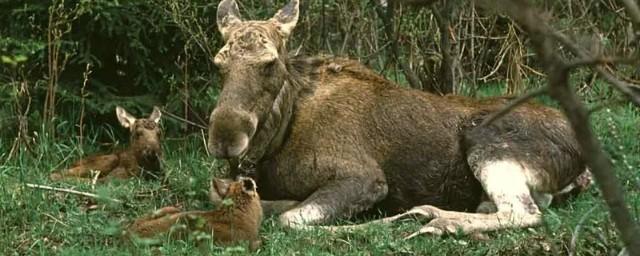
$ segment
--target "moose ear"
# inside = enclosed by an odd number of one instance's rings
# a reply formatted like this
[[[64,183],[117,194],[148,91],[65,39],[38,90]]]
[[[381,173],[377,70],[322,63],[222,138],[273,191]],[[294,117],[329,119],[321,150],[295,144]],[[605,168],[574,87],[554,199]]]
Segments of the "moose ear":
[[[154,106],[153,111],[150,115],[148,119],[149,119],[156,123],[156,124],[159,123],[160,119],[162,114],[160,110],[157,106]]]
[[[228,40],[229,35],[231,27],[236,24],[242,22],[241,18],[240,18],[238,6],[235,0],[224,0],[219,3],[217,11],[217,25],[220,33],[221,33],[224,40]]]
[[[285,37],[288,37],[296,26],[299,16],[299,0],[291,0],[288,4],[278,11],[271,20],[276,22],[279,30]]]
[[[129,128],[135,123],[136,119],[135,117],[130,114],[123,108],[119,106],[116,107],[116,112],[118,120],[123,127],[128,128]]]

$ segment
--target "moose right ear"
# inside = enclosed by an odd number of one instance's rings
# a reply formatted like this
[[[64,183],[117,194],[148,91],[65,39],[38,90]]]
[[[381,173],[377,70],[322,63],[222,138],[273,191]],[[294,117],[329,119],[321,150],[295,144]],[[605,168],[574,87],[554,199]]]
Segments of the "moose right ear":
[[[290,2],[277,12],[271,19],[271,20],[276,22],[278,29],[283,35],[284,37],[288,37],[297,24],[299,17],[299,0],[290,0]]]
[[[217,25],[220,32],[224,40],[228,40],[231,27],[236,24],[242,22],[241,18],[240,18],[238,6],[235,0],[224,0],[219,3],[217,11]]]
[[[130,114],[123,108],[119,106],[116,107],[116,112],[118,120],[123,127],[128,128],[132,126],[135,123],[136,119],[135,117]]]

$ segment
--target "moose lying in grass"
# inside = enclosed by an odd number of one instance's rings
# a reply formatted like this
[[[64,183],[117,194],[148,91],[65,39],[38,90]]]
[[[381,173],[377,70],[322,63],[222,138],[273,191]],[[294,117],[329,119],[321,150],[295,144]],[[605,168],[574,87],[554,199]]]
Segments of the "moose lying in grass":
[[[217,104],[210,117],[208,148],[216,158],[238,159],[241,169],[253,173],[263,200],[298,200],[300,204],[278,216],[281,224],[293,228],[304,228],[314,225],[326,225],[339,218],[343,218],[371,210],[392,213],[408,212],[382,220],[389,221],[408,216],[422,217],[430,222],[413,236],[426,233],[439,234],[460,231],[468,233],[538,225],[542,220],[540,207],[547,204],[551,196],[575,188],[581,190],[589,185],[590,179],[573,133],[568,123],[558,110],[534,104],[526,104],[488,125],[479,125],[492,113],[504,107],[506,100],[502,98],[479,100],[457,96],[438,96],[412,89],[402,88],[355,61],[329,57],[291,57],[287,55],[287,41],[298,20],[299,0],[293,0],[267,21],[242,21],[235,0],[223,0],[218,6],[217,25],[226,43],[219,51],[214,60],[224,79]],[[264,209],[274,201],[263,201]],[[342,228],[322,226],[333,230]]]
[[[122,126],[129,129],[130,133],[130,145],[125,149],[108,154],[95,155],[87,157],[75,162],[67,169],[55,172],[50,175],[50,180],[72,179],[85,180],[89,181],[97,174],[97,182],[103,182],[112,178],[123,179],[134,177],[156,178],[162,175],[160,159],[162,155],[161,144],[161,130],[158,124],[161,117],[160,108],[154,107],[153,111],[148,118],[137,119],[121,107],[117,106],[116,109],[117,118]]]
[[[261,243],[258,233],[262,219],[262,210],[254,179],[242,177],[234,181],[226,179],[213,179],[210,188],[210,200],[217,205],[217,209],[210,211],[187,211],[183,212],[173,207],[165,207],[148,216],[136,220],[127,228],[128,234],[141,238],[152,238],[173,230],[175,237],[182,238],[186,232],[200,231],[212,235],[214,241],[221,245],[231,245],[245,241],[249,242],[249,249],[256,250]],[[182,224],[180,229],[176,224]]]

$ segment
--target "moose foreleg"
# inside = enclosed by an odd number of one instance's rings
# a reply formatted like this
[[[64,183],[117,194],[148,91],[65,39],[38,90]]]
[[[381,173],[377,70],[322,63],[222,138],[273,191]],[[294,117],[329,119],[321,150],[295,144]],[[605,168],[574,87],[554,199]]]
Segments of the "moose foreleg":
[[[322,225],[338,218],[349,217],[354,214],[372,207],[375,203],[381,200],[387,195],[388,189],[386,182],[383,179],[370,177],[356,177],[336,180],[326,186],[320,188],[298,206],[282,214],[279,219],[280,222],[283,226],[296,229],[300,229],[308,227],[312,225]]]
[[[261,200],[261,206],[263,210],[263,216],[266,218],[272,216],[279,215],[295,207],[301,203],[299,201],[287,200],[279,200],[275,201]]]

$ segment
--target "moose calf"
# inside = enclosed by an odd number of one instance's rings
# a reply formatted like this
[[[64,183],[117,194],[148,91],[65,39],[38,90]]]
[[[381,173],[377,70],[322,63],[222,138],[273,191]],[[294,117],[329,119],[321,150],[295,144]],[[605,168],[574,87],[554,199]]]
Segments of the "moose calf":
[[[121,107],[117,106],[116,111],[117,117],[122,127],[129,128],[131,136],[129,148],[108,154],[90,156],[75,162],[68,169],[55,172],[50,175],[50,179],[55,181],[67,178],[72,178],[82,180],[88,180],[92,178],[92,171],[97,171],[98,181],[102,182],[108,179],[114,178],[123,179],[134,177],[156,178],[160,176],[162,172],[160,162],[162,152],[160,144],[161,130],[158,124],[162,114],[156,106],[149,117],[137,119]]]
[[[214,235],[212,240],[221,245],[229,245],[243,241],[248,241],[250,250],[255,250],[260,246],[261,242],[258,235],[258,231],[262,220],[262,210],[259,196],[256,190],[256,185],[253,179],[240,176],[236,181],[213,178],[209,195],[214,203],[218,203],[218,209],[210,211],[190,211],[182,212],[174,207],[165,207],[153,214],[136,220],[127,228],[129,235],[145,238],[150,238],[167,232],[177,223],[185,224],[186,230],[177,230],[178,236],[186,231],[200,231]]]

